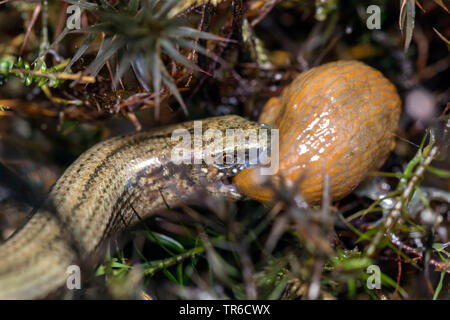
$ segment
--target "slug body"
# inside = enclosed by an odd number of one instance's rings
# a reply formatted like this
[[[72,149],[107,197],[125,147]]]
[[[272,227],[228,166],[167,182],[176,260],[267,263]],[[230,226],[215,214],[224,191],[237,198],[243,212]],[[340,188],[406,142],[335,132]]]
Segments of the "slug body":
[[[188,122],[151,131],[119,136],[97,144],[80,156],[64,173],[57,181],[43,204],[32,216],[26,225],[18,231],[0,247],[0,299],[25,299],[45,297],[65,285],[68,274],[66,274],[67,267],[94,252],[105,238],[125,228],[131,224],[160,210],[187,202],[195,196],[207,196],[236,198],[240,196],[231,185],[225,184],[223,179],[232,176],[238,171],[248,168],[248,163],[223,166],[207,164],[174,163],[172,153],[180,139],[172,139],[173,130],[181,129],[190,134],[194,132],[194,122]],[[202,130],[215,129],[225,134],[226,129],[259,129],[260,125],[237,116],[226,116],[202,120]],[[203,141],[202,153],[214,157],[223,153],[233,154],[237,151],[263,147],[260,143],[247,140],[245,144],[235,145],[232,150],[224,150],[224,140],[214,140]],[[191,138],[193,146],[195,138]]]
[[[279,129],[279,174],[268,178],[260,175],[258,168],[251,168],[240,173],[232,180],[238,189],[252,199],[265,202],[272,202],[275,198],[274,187],[285,186],[295,190],[310,205],[320,203],[322,196],[324,176],[328,174],[330,181],[330,193],[332,200],[341,199],[355,189],[370,171],[377,170],[385,161],[388,155],[395,145],[394,135],[397,129],[401,108],[401,102],[394,85],[378,71],[360,62],[354,61],[339,61],[322,65],[302,73],[284,90],[279,98],[272,98],[266,104],[258,122],[270,124]]]

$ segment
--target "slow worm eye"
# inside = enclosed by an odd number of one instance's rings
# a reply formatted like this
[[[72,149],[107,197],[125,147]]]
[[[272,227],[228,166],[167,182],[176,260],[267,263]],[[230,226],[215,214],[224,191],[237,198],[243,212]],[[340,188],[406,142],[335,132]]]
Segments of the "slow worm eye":
[[[215,166],[221,169],[226,168],[228,168],[234,165],[235,163],[233,154],[225,154],[221,155],[218,155],[215,160]]]
[[[222,160],[222,164],[226,165],[230,165],[233,164],[233,156],[230,154],[225,154],[224,156],[223,154]]]

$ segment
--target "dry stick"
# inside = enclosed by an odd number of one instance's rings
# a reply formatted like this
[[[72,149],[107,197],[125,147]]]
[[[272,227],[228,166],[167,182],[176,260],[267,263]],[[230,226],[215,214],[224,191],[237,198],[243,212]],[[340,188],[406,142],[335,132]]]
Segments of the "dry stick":
[[[144,275],[152,275],[161,270],[166,269],[179,263],[182,261],[192,257],[196,255],[201,254],[205,251],[205,247],[195,247],[191,249],[179,254],[156,262],[156,260],[152,266],[150,266],[144,270]]]
[[[106,63],[107,68],[111,81],[113,88],[114,93],[116,90],[117,92],[117,87],[115,81],[114,82],[114,77],[111,66],[109,60],[107,60]]]
[[[326,55],[331,51],[341,37],[343,35],[339,34],[337,35],[335,35],[328,44],[321,52],[313,63],[313,66],[318,66]]]
[[[40,2],[35,8],[30,22],[27,28],[27,29],[23,42],[19,51],[19,54],[22,55],[24,49],[27,43],[32,29],[40,13],[42,4]]]
[[[115,70],[116,74],[118,74],[119,68],[119,64],[120,64],[118,56],[118,54],[116,51],[115,57],[116,61],[116,65],[114,66],[116,66]],[[125,88],[122,81],[121,76],[120,78],[119,76],[118,81],[121,86],[122,90],[125,90]],[[113,80],[114,82],[114,79]]]
[[[197,29],[200,31],[204,31],[202,30],[205,18],[206,3],[202,7],[201,19],[200,20],[199,25]],[[191,49],[188,55],[188,59],[192,61],[194,61],[196,57],[196,51],[195,49]],[[192,79],[193,75],[193,69],[192,71],[191,69],[190,74],[186,83],[185,86],[186,87],[188,88]],[[198,38],[194,40],[195,44],[198,44],[199,40]]]
[[[400,240],[396,235],[392,234],[390,236],[390,242],[396,246],[403,251],[414,255],[419,258],[423,258],[423,253],[418,251],[414,248],[407,245],[400,241]],[[437,271],[441,271],[445,270],[446,273],[450,274],[450,263],[441,261],[437,261],[431,258],[430,257],[429,262],[429,263],[435,267]]]
[[[429,79],[446,70],[447,70],[450,64],[450,58],[446,57],[433,63],[425,67],[419,72],[414,75],[412,79],[408,81],[408,85],[412,86],[418,83],[419,81]]]
[[[236,248],[236,252],[239,257],[242,269],[242,275],[244,283],[244,287],[247,299],[252,300],[256,300],[258,295],[257,286],[255,282],[254,271],[254,267],[248,252],[248,245],[247,241],[240,241],[237,237],[240,229],[238,223],[234,220],[228,218],[229,230],[229,238],[234,248]]]
[[[321,288],[320,286],[320,282],[323,269],[324,261],[323,257],[321,257],[316,259],[315,263],[311,282],[308,289],[308,299],[311,300],[315,300],[319,297]]]
[[[60,11],[58,19],[57,26],[54,33],[53,40],[53,41],[57,41],[56,40],[62,31],[65,26],[66,22],[67,14],[67,8],[69,4],[67,2],[63,2]],[[56,51],[58,50],[59,43],[55,45],[53,49]]]
[[[387,217],[383,227],[376,233],[369,246],[367,250],[367,254],[370,258],[375,252],[376,248],[378,244],[382,239],[385,234],[389,235],[401,215],[403,207],[407,202],[415,188],[423,177],[427,167],[433,160],[436,156],[438,152],[438,146],[432,146],[429,152],[423,160],[418,166],[414,172],[413,176],[404,189],[400,197],[396,201],[392,209]]]
[[[260,22],[263,18],[267,16],[267,15],[280,0],[269,0],[267,3],[263,4],[262,8],[260,10],[260,14],[251,22],[251,26],[253,27]]]
[[[77,74],[59,73],[48,73],[39,71],[31,70],[26,70],[14,68],[10,70],[11,73],[25,75],[31,75],[39,77],[43,77],[54,80],[58,79],[67,80],[79,80],[79,83],[95,83],[95,77],[89,76],[82,76],[81,72],[75,73]]]
[[[397,254],[397,265],[398,269],[396,283],[396,287],[394,293],[395,296],[398,292],[400,285],[401,276],[402,272],[402,262],[400,254]]]
[[[43,58],[46,56],[42,53],[46,52],[49,47],[48,32],[48,25],[47,27],[48,21],[48,0],[42,0],[41,25],[41,36],[39,50],[39,56]]]
[[[67,100],[62,98],[56,97],[53,96],[48,86],[47,85],[43,85],[41,88],[41,89],[44,93],[48,99],[56,103],[64,104],[69,105],[82,105],[83,103],[83,101],[75,99],[73,100]],[[64,115],[63,112],[62,115]]]
[[[256,300],[258,295],[257,287],[255,282],[254,271],[254,267],[250,258],[247,248],[246,244],[237,244],[237,250],[239,255],[242,268],[242,273],[244,281],[246,296],[247,299],[252,300]]]

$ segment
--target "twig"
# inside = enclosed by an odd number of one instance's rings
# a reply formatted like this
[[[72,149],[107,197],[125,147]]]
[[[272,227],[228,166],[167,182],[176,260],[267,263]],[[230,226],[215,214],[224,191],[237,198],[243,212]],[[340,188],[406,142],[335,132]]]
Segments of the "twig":
[[[264,18],[267,16],[267,15],[280,0],[269,0],[268,2],[263,4],[262,8],[259,9],[260,13],[253,21],[252,19],[251,26],[253,27],[257,24]]]
[[[144,275],[152,275],[157,272],[177,264],[182,261],[195,255],[203,253],[206,249],[203,247],[195,247],[185,252],[178,255],[157,261],[151,263],[156,265],[144,269]]]
[[[237,246],[237,251],[239,255],[242,268],[242,273],[244,281],[246,294],[246,298],[252,300],[256,300],[258,295],[257,291],[257,287],[255,282],[254,271],[254,267],[250,257],[247,249],[245,245],[242,244]]]
[[[413,175],[410,181],[406,185],[403,190],[401,195],[396,201],[392,209],[386,218],[384,225],[375,235],[372,240],[367,250],[367,254],[369,257],[374,254],[377,246],[385,234],[389,235],[401,215],[403,207],[409,200],[411,195],[415,188],[419,183],[425,173],[426,169],[437,155],[438,153],[438,146],[432,146],[428,153],[415,170]]]
[[[337,44],[339,39],[341,38],[341,34],[338,34],[334,36],[328,44],[321,52],[313,63],[313,66],[318,66],[326,55],[327,55],[332,48]]]
[[[49,1],[46,0],[42,1],[43,7],[42,6],[41,21],[42,26],[41,29],[41,39],[39,51],[39,57],[45,58],[44,57],[43,53],[46,52],[49,47],[48,34],[48,25],[47,27],[48,19],[48,2]]]
[[[30,22],[27,28],[27,29],[23,42],[19,51],[19,54],[22,55],[24,49],[27,43],[32,29],[40,13],[42,4],[40,2],[35,8]]]
[[[398,271],[397,276],[396,287],[394,293],[395,296],[398,292],[400,285],[401,276],[402,272],[402,262],[400,254],[397,254],[397,261]]]

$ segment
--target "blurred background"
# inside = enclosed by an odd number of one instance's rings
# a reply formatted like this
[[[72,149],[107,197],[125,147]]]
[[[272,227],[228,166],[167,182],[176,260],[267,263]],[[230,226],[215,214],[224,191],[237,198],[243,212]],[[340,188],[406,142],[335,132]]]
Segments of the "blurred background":
[[[154,9],[149,1],[13,1],[0,1],[0,244],[25,222],[29,210],[38,205],[57,178],[80,154],[95,143],[118,134],[193,119],[235,113],[256,120],[265,102],[279,93],[299,73],[327,62],[345,59],[360,60],[379,70],[395,84],[403,103],[396,148],[376,177],[330,208],[324,216],[318,215],[322,208],[300,209],[291,205],[269,208],[253,201],[212,203],[200,198],[197,206],[164,212],[110,242],[110,248],[87,288],[78,294],[80,298],[166,298],[361,299],[446,299],[450,297],[448,275],[450,208],[449,112],[450,90],[450,22],[449,3],[441,0],[361,1],[315,0],[219,0],[157,1]],[[404,222],[397,228],[398,243],[386,242],[372,260],[363,254],[368,242],[362,235],[373,236],[395,198],[386,196],[398,186],[399,178],[413,179],[404,172],[420,148],[429,144],[427,134],[432,136],[441,151],[432,164],[434,172],[427,172],[410,201]],[[365,268],[374,262],[382,269],[382,289],[371,290],[365,285],[368,275]],[[433,212],[433,223],[424,218],[424,213]],[[162,80],[156,86],[153,79],[159,76]],[[374,29],[368,28],[369,20],[376,24]],[[157,67],[148,63],[153,59],[158,61]],[[377,7],[368,13],[370,5]]]

